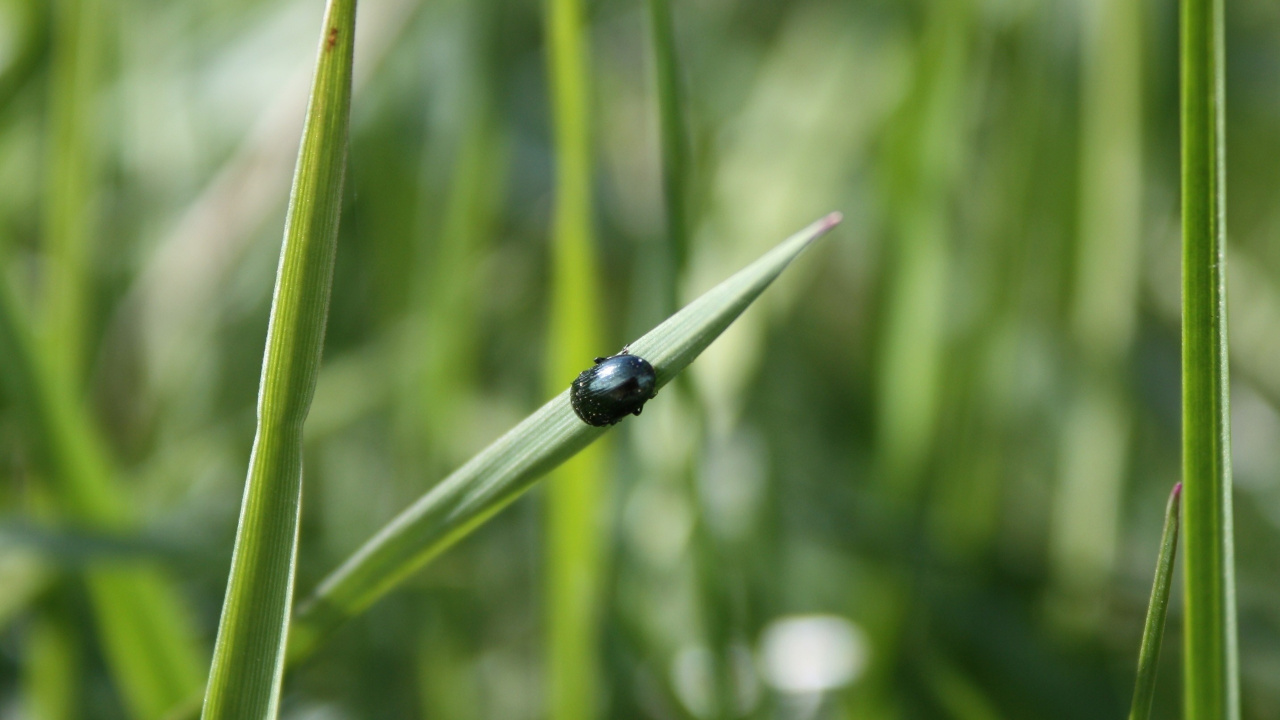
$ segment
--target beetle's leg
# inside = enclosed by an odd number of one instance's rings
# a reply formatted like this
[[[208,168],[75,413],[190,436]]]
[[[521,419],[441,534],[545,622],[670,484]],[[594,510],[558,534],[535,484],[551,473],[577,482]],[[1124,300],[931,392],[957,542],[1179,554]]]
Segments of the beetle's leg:
[[[594,363],[598,365],[599,364],[605,361],[608,358],[602,357],[595,357],[594,359]]]
[[[619,351],[618,355],[629,355],[629,342],[628,344],[624,346],[620,352]]]

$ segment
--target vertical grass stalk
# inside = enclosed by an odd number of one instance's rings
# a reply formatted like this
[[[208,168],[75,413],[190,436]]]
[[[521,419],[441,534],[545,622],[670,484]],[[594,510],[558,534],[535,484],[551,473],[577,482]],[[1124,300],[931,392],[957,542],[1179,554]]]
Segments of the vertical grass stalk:
[[[1075,281],[1071,303],[1071,331],[1078,367],[1078,380],[1065,415],[1059,477],[1050,538],[1056,599],[1067,623],[1086,628],[1099,620],[1104,610],[1118,543],[1122,492],[1127,475],[1133,419],[1125,387],[1127,363],[1137,318],[1142,216],[1141,138],[1142,0],[1090,0],[1081,4],[1083,18],[1079,202]]]
[[[1145,720],[1149,718],[1155,688],[1156,674],[1170,595],[1170,590],[1179,532],[1182,483],[1178,483],[1173,489],[1167,503],[1160,550],[1141,642],[1137,673],[1129,720]]]
[[[591,232],[591,167],[589,105],[588,46],[581,0],[547,0],[546,30],[555,149],[555,202],[552,237],[551,308],[548,349],[548,386],[554,393],[563,389],[602,349],[598,333],[596,267]],[[547,496],[547,547],[548,713],[558,720],[585,720],[595,715],[595,680],[601,539],[600,520],[603,454],[600,446],[587,448],[549,477]]]
[[[676,50],[674,24],[669,0],[649,0],[651,40],[658,111],[662,185],[667,233],[662,271],[661,308],[666,315],[678,308],[677,290],[688,259],[691,218],[689,209],[690,177],[690,152],[684,100],[680,85],[680,64]],[[677,382],[671,390],[687,398],[691,408],[686,432],[696,439],[692,444],[696,450],[685,459],[683,488],[690,506],[696,508],[691,545],[696,597],[704,641],[710,650],[712,705],[709,716],[713,718],[729,718],[736,714],[736,692],[731,653],[735,622],[727,595],[718,539],[706,520],[706,505],[699,491],[699,478],[706,441],[706,411],[697,393],[685,392],[689,385]]]
[[[683,99],[680,91],[679,66],[675,46],[675,35],[669,0],[649,0],[656,92],[658,104],[663,191],[667,230],[667,282],[664,313],[670,313],[677,308],[676,286],[688,255],[689,215],[689,149]]]
[[[28,660],[25,669],[24,686],[27,716],[44,720],[70,720],[79,716],[78,708],[83,684],[83,660],[80,656],[78,641],[70,613],[57,602],[58,607],[41,607],[29,628],[27,643]]]
[[[24,421],[21,427],[39,475],[49,481],[57,511],[83,526],[118,532],[127,530],[134,522],[131,502],[115,482],[110,458],[81,399],[88,338],[87,306],[94,280],[90,269],[95,229],[95,198],[99,172],[96,136],[102,120],[96,109],[106,10],[100,0],[60,0],[50,4],[51,38],[46,182],[43,209],[45,274],[43,284],[41,333],[37,338],[18,313],[18,304],[6,287],[0,290],[0,362],[5,390]],[[86,582],[103,653],[128,713],[143,720],[155,719],[199,687],[199,650],[177,594],[154,566],[136,562],[95,562],[85,570]]]
[[[1184,643],[1185,701],[1184,717],[1188,720],[1236,720],[1239,716],[1237,643],[1234,573],[1226,299],[1225,149],[1223,0],[1182,0],[1180,11],[1181,62],[1183,314],[1182,320],[1183,480],[1185,491],[1185,587],[1186,603]]]
[[[899,507],[908,507],[919,491],[923,470],[934,442],[940,398],[951,256],[948,210],[956,176],[965,120],[965,90],[970,66],[971,2],[963,1],[930,6],[920,47],[921,58],[911,90],[890,133],[886,171],[890,230],[891,273],[887,283],[880,355],[880,385],[877,403],[878,453],[891,496]]]
[[[318,58],[290,201],[268,330],[258,402],[258,420],[227,588],[203,710],[204,719],[274,718],[277,713],[293,591],[302,477],[302,429],[313,396],[323,345],[333,270],[347,152],[356,0],[330,0],[325,13]]]
[[[18,304],[7,285],[0,284],[0,387],[20,418],[23,438],[38,474],[48,480],[58,511],[82,526],[112,532],[125,532],[135,523],[130,504],[114,479],[108,454],[83,405],[73,395],[70,384],[55,377],[55,365],[44,361],[32,334],[16,312]],[[103,653],[129,713],[135,718],[154,720],[199,689],[200,675],[196,637],[176,592],[154,565],[132,561],[93,562],[84,573]]]
[[[49,120],[47,142],[47,187],[44,206],[44,232],[47,272],[44,282],[44,318],[42,339],[47,347],[46,360],[55,364],[57,378],[81,388],[86,338],[86,300],[90,292],[92,277],[89,271],[92,244],[93,200],[98,161],[94,138],[100,119],[95,107],[104,23],[102,0],[58,0],[53,3],[53,39],[49,93]]]

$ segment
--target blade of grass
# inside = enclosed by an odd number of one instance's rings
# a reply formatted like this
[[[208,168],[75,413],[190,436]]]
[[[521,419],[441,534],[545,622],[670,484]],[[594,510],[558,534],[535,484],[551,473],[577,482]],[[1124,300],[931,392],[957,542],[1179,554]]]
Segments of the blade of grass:
[[[356,0],[329,0],[325,14],[316,69],[290,201],[269,323],[258,404],[258,421],[217,640],[203,708],[204,718],[274,718],[277,713],[293,590],[302,476],[302,430],[314,391],[322,351],[333,270],[347,152]]]
[[[105,13],[101,0],[59,0],[52,4],[53,20],[48,144],[47,181],[43,221],[47,264],[42,339],[48,347],[45,360],[56,364],[56,376],[80,388],[85,357],[86,298],[90,295],[92,278],[89,269],[94,208],[94,188],[98,165],[94,134],[99,122],[95,106]]]
[[[25,86],[39,72],[50,45],[47,29],[49,10],[43,0],[27,0],[18,7],[19,16],[14,24],[20,28],[19,45],[7,65],[0,69],[0,115],[7,115],[6,111]]]
[[[24,681],[28,716],[45,720],[69,720],[79,715],[80,689],[83,685],[83,660],[76,640],[72,614],[60,603],[52,602],[39,610],[28,633],[25,656]]]
[[[649,0],[652,43],[659,118],[662,178],[666,219],[669,261],[668,278],[669,284],[667,301],[672,309],[676,304],[676,285],[688,255],[689,199],[689,145],[686,131],[684,105],[680,91],[679,66],[675,45],[674,27],[669,0]]]
[[[307,656],[332,629],[370,606],[421,566],[487,520],[529,488],[533,482],[603,435],[607,430],[586,425],[572,411],[566,389],[433,488],[381,530],[341,566],[322,581],[312,595],[300,604],[292,629],[289,654],[292,661]],[[807,245],[840,222],[840,214],[832,214],[792,236],[768,253],[695,300],[630,346],[630,352],[649,360],[656,370],[658,387],[664,387],[736,319]]]
[[[972,2],[931,4],[921,42],[921,59],[913,85],[888,136],[886,177],[887,203],[892,241],[889,245],[891,271],[886,291],[877,412],[879,455],[891,496],[900,507],[907,507],[920,491],[923,469],[934,445],[946,338],[945,325],[952,252],[948,209],[961,164],[968,85],[971,81]]]
[[[726,588],[724,554],[716,535],[709,526],[707,504],[699,489],[699,475],[705,467],[706,409],[699,394],[678,383],[671,390],[687,396],[692,408],[685,436],[697,438],[693,445],[697,450],[683,459],[681,488],[690,506],[697,509],[693,516],[690,543],[696,599],[704,642],[709,648],[712,701],[709,718],[732,718],[738,711],[731,644],[737,627]],[[649,0],[650,25],[660,136],[662,184],[667,235],[660,293],[663,313],[671,313],[677,306],[677,289],[688,262],[690,153],[685,117],[685,105],[680,86],[680,65],[676,50],[674,22],[668,0]]]
[[[1179,531],[1182,483],[1174,485],[1167,504],[1160,549],[1141,643],[1136,680],[1129,720],[1145,720],[1149,718],[1154,692],[1157,667],[1165,625]]]
[[[1183,434],[1183,482],[1186,494],[1185,523],[1185,717],[1189,720],[1236,720],[1239,716],[1237,640],[1235,601],[1226,301],[1224,49],[1222,0],[1182,0],[1180,6],[1183,298],[1182,359]]]
[[[562,387],[580,372],[583,359],[601,354],[596,262],[591,229],[591,143],[589,109],[589,56],[581,0],[547,0],[546,31],[555,145],[555,201],[551,254],[551,303],[548,342],[547,383],[552,392]],[[595,715],[599,588],[602,574],[601,487],[605,458],[601,448],[589,448],[570,459],[548,479],[546,543],[547,705],[549,716],[563,720],[587,720]]]
[[[1082,3],[1082,74],[1080,172],[1075,284],[1072,290],[1071,329],[1079,363],[1079,377],[1065,416],[1060,467],[1051,531],[1054,583],[1054,606],[1064,623],[1078,628],[1094,626],[1105,609],[1119,538],[1121,501],[1134,422],[1123,384],[1137,316],[1142,218],[1142,107],[1142,3],[1134,0]]]
[[[129,504],[114,483],[109,459],[84,408],[72,396],[71,383],[54,380],[52,364],[43,362],[29,330],[16,313],[17,304],[6,284],[0,288],[0,382],[18,414],[35,465],[50,482],[59,510],[77,522],[96,529],[123,530],[133,523]],[[195,635],[177,594],[153,565],[139,562],[94,563],[86,571],[86,579],[103,650],[114,679],[133,718],[154,719],[199,689],[199,655]]]

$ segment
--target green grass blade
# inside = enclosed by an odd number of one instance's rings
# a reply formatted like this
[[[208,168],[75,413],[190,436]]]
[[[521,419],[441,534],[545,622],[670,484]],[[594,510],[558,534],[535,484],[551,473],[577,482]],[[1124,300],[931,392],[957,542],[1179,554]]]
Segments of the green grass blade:
[[[94,137],[100,118],[95,108],[105,15],[101,0],[59,0],[53,3],[53,48],[51,62],[47,191],[45,196],[44,229],[48,268],[45,282],[42,339],[50,350],[44,360],[55,363],[58,377],[80,388],[86,355],[86,301],[92,291],[90,267],[94,216],[94,193],[98,165]]]
[[[668,236],[668,252],[670,256],[668,276],[671,307],[675,307],[675,283],[688,255],[689,146],[686,129],[684,105],[680,91],[679,68],[675,45],[674,27],[669,0],[650,0],[649,5],[659,119],[663,188]]]
[[[269,324],[258,405],[258,421],[222,615],[203,710],[204,718],[275,718],[277,711],[292,598],[301,494],[302,428],[313,396],[322,350],[333,270],[347,152],[356,0],[330,0],[325,14],[316,69],[293,186]]]
[[[566,389],[433,488],[379,532],[320,584],[313,594],[300,605],[290,637],[290,658],[305,657],[330,630],[368,607],[428,561],[518,497],[539,478],[603,435],[608,429],[588,426],[573,413]],[[840,216],[834,213],[804,229],[706,293],[629,346],[632,353],[650,360],[656,370],[659,388],[667,384],[731,324],[808,244],[840,222]],[[583,358],[583,368],[591,358]]]
[[[7,286],[0,287],[0,368],[0,383],[19,415],[35,465],[49,478],[59,510],[80,523],[93,528],[123,530],[133,523],[130,507],[113,481],[110,462],[84,408],[72,398],[70,383],[54,381],[52,373],[57,369],[41,361],[32,336],[15,311],[17,304]],[[103,652],[131,716],[148,720],[156,719],[199,689],[199,652],[194,633],[176,592],[153,565],[135,562],[96,563],[86,570],[86,579]]]
[[[1070,317],[1072,341],[1078,361],[1077,379],[1064,415],[1061,459],[1050,535],[1055,616],[1069,628],[1082,629],[1099,620],[1109,602],[1108,587],[1113,573],[1121,529],[1121,506],[1131,447],[1133,413],[1123,389],[1138,316],[1142,226],[1142,3],[1136,0],[1080,3],[1082,28],[1078,223]]]
[[[591,145],[589,107],[589,58],[581,0],[548,0],[546,8],[546,31],[555,142],[555,197],[551,257],[551,303],[548,342],[547,382],[551,392],[563,387],[580,372],[582,359],[600,354],[596,259],[591,229]],[[548,478],[546,542],[547,702],[548,716],[565,720],[586,720],[595,715],[599,588],[602,573],[601,496],[604,456],[598,447],[578,453]]]
[[[946,309],[953,268],[952,230],[949,210],[961,165],[969,83],[973,82],[971,39],[974,11],[970,2],[930,4],[920,50],[921,59],[911,88],[891,129],[887,132],[886,201],[892,242],[888,244],[890,275],[886,282],[883,338],[879,345],[880,385],[877,403],[878,453],[890,494],[899,505],[918,497],[924,470],[935,440],[946,348]]]
[[[50,11],[44,2],[29,0],[18,7],[19,16],[14,24],[21,34],[18,47],[7,64],[0,71],[0,113],[5,113],[24,87],[39,71],[49,50],[49,40],[46,26],[49,20]]]
[[[1141,642],[1136,681],[1129,720],[1145,720],[1149,717],[1154,693],[1157,668],[1168,606],[1179,532],[1182,483],[1178,483],[1173,489],[1168,501],[1154,580]]]
[[[1185,490],[1185,710],[1186,720],[1236,720],[1239,716],[1237,640],[1235,598],[1226,312],[1225,149],[1223,0],[1181,0],[1181,69],[1183,296],[1182,358],[1183,436],[1183,482]]]
[[[24,669],[24,687],[28,716],[44,720],[70,720],[77,717],[83,684],[83,659],[80,655],[72,614],[67,612],[66,603],[52,602],[39,609],[31,624],[26,640],[26,665]]]

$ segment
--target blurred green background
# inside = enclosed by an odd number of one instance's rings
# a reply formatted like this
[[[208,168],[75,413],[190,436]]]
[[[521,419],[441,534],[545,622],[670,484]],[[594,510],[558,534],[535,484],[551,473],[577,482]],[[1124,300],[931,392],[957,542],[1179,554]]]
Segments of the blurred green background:
[[[606,718],[1121,718],[1127,709],[1166,495],[1179,476],[1177,9],[1173,0],[697,0],[672,7],[689,146],[688,247],[667,242],[649,9],[642,0],[595,0],[587,5],[597,320],[607,355],[795,230],[836,208],[846,222],[805,256],[675,384],[610,435],[598,460],[600,509],[587,522],[600,563],[597,610],[580,618],[598,640],[590,670],[571,680]],[[251,440],[270,292],[323,4],[318,0],[0,0],[0,272],[10,324],[30,336],[42,381],[21,376],[8,346],[0,364],[0,719],[161,718],[129,676],[127,602],[103,590],[105,575],[132,567],[172,629],[175,688],[200,687],[216,630]],[[551,296],[548,244],[555,163],[541,4],[527,0],[362,0],[351,147],[324,368],[309,422],[297,588],[303,594],[413,499],[545,400]],[[541,488],[504,511],[343,630],[285,679],[284,718],[547,718],[547,504]],[[1242,695],[1245,718],[1280,718],[1280,242],[1280,5],[1268,0],[1226,2],[1232,387]],[[1176,584],[1154,716],[1179,717],[1180,600]]]

